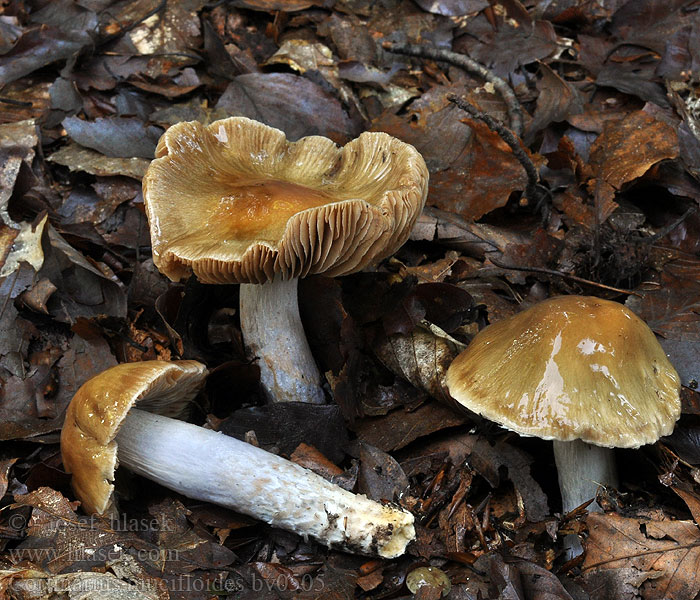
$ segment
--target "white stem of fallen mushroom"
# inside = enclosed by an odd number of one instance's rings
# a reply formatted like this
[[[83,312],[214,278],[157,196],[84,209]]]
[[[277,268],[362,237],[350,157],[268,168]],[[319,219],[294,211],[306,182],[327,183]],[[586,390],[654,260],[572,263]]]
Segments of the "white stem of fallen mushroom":
[[[415,535],[412,514],[398,507],[380,504],[362,495],[356,495],[337,486],[299,465],[234,438],[187,423],[138,410],[132,409],[125,418],[116,437],[119,463],[132,471],[188,497],[221,505],[305,537],[309,536],[328,546],[362,554],[391,558],[401,555]]]
[[[554,440],[553,445],[555,461],[557,467],[563,512],[568,513],[594,497],[600,485],[616,487],[618,482],[615,462],[614,449],[588,444],[580,440],[566,441],[560,441]],[[564,544],[567,561],[578,555],[583,551],[578,535],[565,535]],[[590,512],[600,512],[601,508],[595,500],[586,508]]]
[[[299,313],[297,289],[298,279],[286,280],[276,279],[261,285],[253,284],[240,284],[240,317],[242,334],[249,353],[257,358],[261,373],[261,383],[269,400],[275,402],[298,401],[312,403],[325,403],[325,398],[320,383],[321,377],[307,341]]]

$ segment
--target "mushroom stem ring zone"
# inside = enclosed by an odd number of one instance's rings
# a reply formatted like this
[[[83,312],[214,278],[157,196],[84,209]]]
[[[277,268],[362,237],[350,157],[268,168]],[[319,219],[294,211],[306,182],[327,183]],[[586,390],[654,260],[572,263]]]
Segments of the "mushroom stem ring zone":
[[[564,513],[570,512],[595,496],[596,489],[601,485],[616,487],[618,482],[614,453],[614,449],[592,445],[579,440],[565,442],[553,440],[553,448],[562,500],[562,509]],[[589,505],[589,510],[600,510],[596,502]]]
[[[566,441],[553,440],[553,448],[562,502],[562,511],[565,515],[596,496],[596,492],[600,486],[618,488],[618,480],[614,449],[588,444],[580,440]],[[575,534],[564,535],[563,544],[564,553],[567,560],[579,555],[583,550],[579,537]],[[588,512],[600,512],[601,508],[595,500],[588,507]]]
[[[297,401],[322,404],[325,400],[320,384],[321,378],[307,341],[299,314],[297,295],[297,279],[284,280],[276,279],[261,285],[247,284],[240,285],[240,314],[241,330],[249,352],[258,359],[262,386],[271,401]]]

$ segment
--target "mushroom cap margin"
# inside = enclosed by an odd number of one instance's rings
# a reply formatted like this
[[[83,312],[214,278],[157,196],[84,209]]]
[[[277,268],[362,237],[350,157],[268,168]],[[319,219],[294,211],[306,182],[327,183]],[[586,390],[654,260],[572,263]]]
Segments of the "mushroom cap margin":
[[[67,472],[72,474],[72,486],[85,511],[91,514],[102,514],[113,509],[114,476],[117,466],[117,445],[114,439],[127,412],[136,405],[145,410],[174,418],[181,417],[188,411],[189,403],[198,393],[204,382],[207,371],[206,366],[196,361],[185,360],[176,362],[150,361],[119,364],[90,379],[79,388],[68,407],[61,435],[61,452],[64,466]]]
[[[311,136],[289,143],[282,131],[243,117],[230,117],[205,126],[197,122],[178,123],[165,132],[158,144],[156,154],[143,180],[144,198],[151,234],[155,263],[166,276],[177,281],[192,272],[204,283],[262,283],[278,276],[290,278],[322,273],[332,276],[352,273],[395,252],[406,241],[427,197],[428,173],[424,160],[413,147],[384,133],[366,132],[340,149],[328,138]],[[288,218],[281,237],[269,239],[264,236],[238,244],[221,215],[194,225],[193,220],[216,212],[216,205],[225,197],[231,183],[242,177],[263,178],[286,181],[330,194],[335,199],[332,203],[303,210]]]
[[[651,330],[641,319],[623,305],[594,297],[562,296],[549,299],[515,315],[490,325],[477,334],[468,347],[454,360],[447,373],[447,385],[454,400],[463,406],[521,435],[564,441],[579,439],[590,444],[606,447],[636,448],[671,433],[680,413],[680,379]]]

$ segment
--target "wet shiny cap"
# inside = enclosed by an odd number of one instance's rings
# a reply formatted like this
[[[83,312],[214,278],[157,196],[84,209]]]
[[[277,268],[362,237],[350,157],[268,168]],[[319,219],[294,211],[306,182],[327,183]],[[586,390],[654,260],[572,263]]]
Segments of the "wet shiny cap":
[[[113,481],[117,463],[117,445],[114,439],[124,418],[131,408],[138,404],[139,408],[154,413],[175,418],[183,418],[188,411],[189,404],[203,386],[207,371],[203,364],[188,360],[171,362],[153,361],[120,364],[105,371],[84,383],[75,394],[68,407],[61,435],[61,451],[64,466],[67,472],[72,473],[72,486],[85,511],[89,513],[102,514],[112,508]]]
[[[563,296],[549,299],[509,318],[496,322],[478,333],[469,346],[451,364],[446,377],[450,394],[459,404],[519,434],[563,441],[578,439],[597,446],[633,448],[656,441],[659,437],[670,434],[680,414],[680,379],[651,330],[641,319],[621,304],[593,297]]]
[[[314,135],[289,143],[283,132],[247,118],[234,117],[203,125],[198,122],[181,122],[168,129],[157,144],[156,155],[143,180],[144,200],[150,228],[155,266],[174,281],[193,273],[204,283],[262,283],[276,277],[289,278],[322,273],[332,276],[355,272],[394,253],[406,240],[425,203],[429,175],[423,158],[413,147],[384,133],[366,132],[340,149],[329,139]]]

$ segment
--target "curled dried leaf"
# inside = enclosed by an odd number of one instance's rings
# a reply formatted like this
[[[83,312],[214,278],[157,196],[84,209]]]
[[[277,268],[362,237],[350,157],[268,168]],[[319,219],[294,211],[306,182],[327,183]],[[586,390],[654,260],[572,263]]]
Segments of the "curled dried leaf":
[[[445,374],[452,361],[466,346],[453,338],[433,324],[423,321],[415,330],[408,334],[395,334],[381,338],[375,345],[374,351],[381,362],[396,375],[405,379],[438,400],[449,402],[450,397],[444,382]]]

